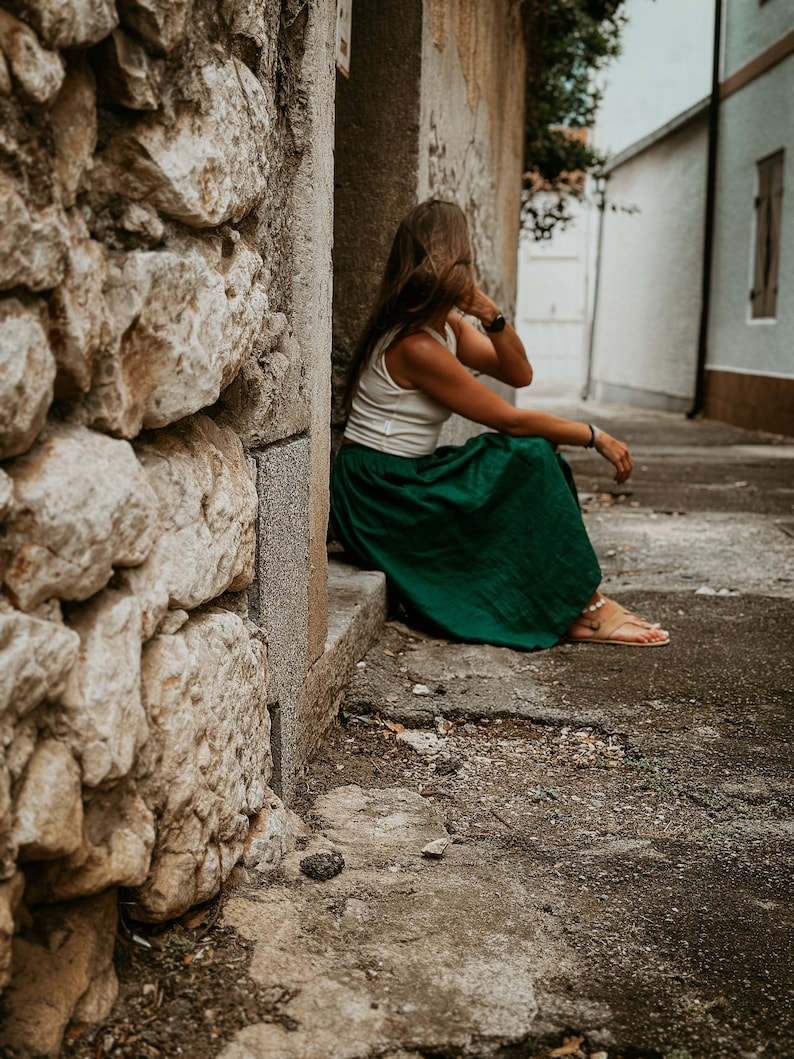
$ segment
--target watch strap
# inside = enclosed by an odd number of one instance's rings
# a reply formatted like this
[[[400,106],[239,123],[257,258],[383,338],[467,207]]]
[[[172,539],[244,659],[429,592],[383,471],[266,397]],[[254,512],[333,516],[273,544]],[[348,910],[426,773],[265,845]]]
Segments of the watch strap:
[[[497,333],[502,331],[506,324],[505,318],[499,311],[490,324],[484,324],[484,330],[489,333]]]

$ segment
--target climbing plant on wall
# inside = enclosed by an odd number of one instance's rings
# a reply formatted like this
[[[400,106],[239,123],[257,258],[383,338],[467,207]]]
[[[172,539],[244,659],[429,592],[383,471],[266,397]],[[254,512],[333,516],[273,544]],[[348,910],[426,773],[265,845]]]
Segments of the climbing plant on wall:
[[[620,36],[626,17],[622,12],[623,0],[523,0],[522,11],[527,52],[526,116],[524,192],[522,203],[522,224],[537,240],[548,238],[556,227],[565,225],[571,218],[571,200],[584,198],[586,173],[598,174],[606,159],[589,142],[587,130],[592,127],[601,96],[599,72],[620,52]]]

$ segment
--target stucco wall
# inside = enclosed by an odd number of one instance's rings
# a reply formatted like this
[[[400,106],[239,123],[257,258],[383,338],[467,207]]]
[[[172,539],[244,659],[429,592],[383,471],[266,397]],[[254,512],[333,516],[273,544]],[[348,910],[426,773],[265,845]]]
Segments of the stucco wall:
[[[708,367],[713,369],[744,370],[759,374],[772,373],[794,376],[794,300],[789,296],[794,286],[794,209],[789,191],[794,181],[794,55],[790,57],[721,102],[720,117],[712,298],[709,335]],[[755,197],[758,192],[756,162],[781,149],[785,149],[784,178],[786,187],[782,207],[781,253],[778,280],[777,318],[773,321],[752,321],[749,294],[752,287],[755,244]]]
[[[518,6],[509,0],[498,0],[487,5],[469,3],[464,0],[428,0],[424,6],[421,107],[419,136],[417,200],[434,195],[457,201],[467,214],[479,283],[510,320],[515,319],[518,245],[523,144],[525,52]],[[441,444],[460,444],[484,428],[455,415],[443,426]],[[488,385],[512,402],[514,390],[487,378]]]
[[[341,395],[346,381],[348,362],[367,318],[399,219],[416,203],[422,51],[422,0],[359,0],[352,8],[351,67],[349,79],[337,73],[335,165],[334,266],[334,348],[335,422],[342,423]]]
[[[97,0],[91,4],[17,0],[0,10],[0,116],[4,132],[0,176],[0,554],[0,987],[8,983],[3,1041],[26,1052],[54,1054],[69,1017],[101,1022],[114,998],[113,948],[119,887],[131,916],[166,919],[214,895],[244,850],[250,828],[268,831],[274,857],[287,829],[287,811],[268,785],[278,780],[286,793],[297,766],[301,687],[325,640],[325,522],[327,501],[333,131],[332,1]],[[277,771],[274,778],[270,714],[275,718]]]
[[[763,3],[741,3],[729,2],[723,4],[723,41],[721,78],[725,79],[756,57],[772,44],[793,29],[791,5],[782,0],[767,0]]]
[[[468,216],[480,281],[508,315],[514,312],[523,142],[523,95],[525,55],[518,6],[507,0],[480,6],[458,0],[364,0],[353,7],[350,81],[339,77],[337,110],[334,335],[335,380],[341,388],[347,364],[373,298],[399,218],[413,205],[433,195],[457,200]],[[445,428],[443,441],[460,441],[479,428],[455,418]]]
[[[700,315],[706,156],[706,115],[697,118],[612,170],[608,184],[595,323],[593,367],[594,394],[600,399],[624,401],[681,411],[690,407],[694,389],[698,331]]]
[[[525,56],[518,5],[508,0],[476,5],[460,0],[432,0],[424,6],[419,164],[417,194],[420,200],[432,194],[455,199],[464,208],[469,221],[480,282],[509,315],[514,313],[524,136],[523,121],[524,106]]]

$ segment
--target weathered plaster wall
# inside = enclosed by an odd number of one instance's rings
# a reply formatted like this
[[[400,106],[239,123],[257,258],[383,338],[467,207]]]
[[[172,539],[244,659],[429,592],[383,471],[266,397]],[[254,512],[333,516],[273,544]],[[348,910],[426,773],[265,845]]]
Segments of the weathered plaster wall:
[[[757,5],[733,4],[724,4],[723,48],[721,78],[729,77],[764,51],[768,47],[792,30],[792,15],[790,6],[783,3],[765,3]]]
[[[68,1019],[102,1020],[116,994],[112,955],[119,887],[132,914],[148,921],[169,918],[214,895],[265,817],[276,848],[289,819],[269,783],[287,794],[295,772],[302,686],[325,641],[325,534],[328,452],[333,103],[332,0],[118,0],[12,0],[0,9],[0,722],[0,978],[5,1016],[3,1044],[54,1055]],[[276,776],[271,748],[271,713],[276,730]]]
[[[463,0],[360,0],[353,9],[350,81],[339,78],[337,107],[334,338],[335,379],[338,388],[377,287],[397,223],[412,205],[433,195],[457,200],[469,218],[480,282],[509,315],[514,313],[522,163],[525,53],[518,5],[511,0],[479,5]],[[460,441],[477,427],[456,418],[445,427],[444,441]]]
[[[518,3],[502,0],[485,5],[459,0],[430,0],[425,6],[422,69],[419,167],[417,195],[420,200],[431,195],[454,198],[464,209],[468,217],[480,282],[511,316],[515,307],[524,135],[523,120],[526,59]]]
[[[428,0],[424,7],[424,20],[418,185],[417,200],[434,195],[459,202],[469,221],[478,281],[510,320],[515,320],[518,250],[524,134],[525,53],[519,7],[513,0],[500,0],[486,5],[460,0]],[[441,444],[460,444],[484,428],[454,415],[443,427]],[[490,379],[487,384],[512,403],[515,391]]]
[[[398,221],[417,201],[416,176],[418,167],[422,45],[422,0],[358,0],[352,9],[351,78],[337,74],[335,172],[333,349],[334,353],[335,422],[343,421],[340,398],[347,376],[347,365],[368,316]]]
[[[594,392],[599,399],[684,411],[691,407],[694,392],[700,312],[705,186],[707,115],[703,110],[692,120],[614,168],[608,182],[595,321],[593,375]]]
[[[794,213],[788,191],[794,155],[794,54],[721,102],[718,150],[718,185],[716,201],[712,299],[707,366],[712,369],[794,377],[794,302],[790,296],[794,279]],[[749,293],[753,287],[756,231],[755,198],[758,193],[758,162],[781,149],[785,152],[777,308],[775,320],[753,320]],[[767,116],[778,112],[781,120],[769,121]]]

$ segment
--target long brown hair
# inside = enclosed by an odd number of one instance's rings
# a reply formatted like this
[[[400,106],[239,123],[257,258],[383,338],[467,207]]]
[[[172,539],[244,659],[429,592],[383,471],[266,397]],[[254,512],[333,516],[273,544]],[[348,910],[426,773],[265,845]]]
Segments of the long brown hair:
[[[474,284],[471,248],[467,222],[462,210],[454,202],[432,199],[417,205],[399,224],[372,311],[353,355],[345,398],[345,409],[348,413],[360,377],[380,337],[394,329],[394,343],[416,333],[468,298]]]

